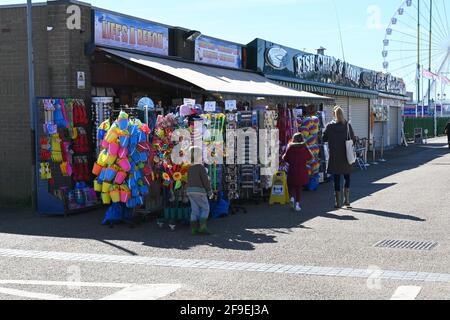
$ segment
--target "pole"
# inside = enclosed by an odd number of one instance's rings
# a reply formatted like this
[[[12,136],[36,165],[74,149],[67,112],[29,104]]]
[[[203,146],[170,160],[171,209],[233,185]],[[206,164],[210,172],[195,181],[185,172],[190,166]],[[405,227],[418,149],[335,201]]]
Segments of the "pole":
[[[32,209],[36,211],[37,209],[37,185],[36,160],[36,137],[35,126],[36,122],[35,103],[35,92],[34,69],[34,56],[32,38],[33,40],[32,27],[32,0],[27,0],[27,37],[28,71],[28,85],[29,93],[28,91],[29,105],[30,126],[31,166],[31,195]]]
[[[417,110],[420,102],[420,80],[422,76],[421,72],[420,57],[420,7],[420,1],[418,1],[417,14],[418,18],[417,19],[418,23],[417,28]],[[418,116],[416,111],[416,113],[416,119]]]
[[[429,70],[431,74],[432,63],[432,59],[431,55],[432,51],[432,22],[433,4],[433,0],[430,0],[430,19],[429,40]],[[429,79],[428,82],[428,106],[429,112],[431,109],[431,79]],[[436,106],[435,104],[434,117],[434,132],[435,138],[437,133],[436,120]]]

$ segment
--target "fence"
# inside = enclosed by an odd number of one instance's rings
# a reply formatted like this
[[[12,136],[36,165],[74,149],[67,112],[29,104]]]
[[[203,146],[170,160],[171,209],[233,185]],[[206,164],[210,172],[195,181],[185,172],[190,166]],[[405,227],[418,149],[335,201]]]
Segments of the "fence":
[[[405,118],[404,127],[405,135],[408,140],[414,140],[414,128],[421,128],[424,130],[428,129],[428,137],[434,137],[434,118]],[[443,135],[444,130],[450,118],[437,118],[437,135]]]

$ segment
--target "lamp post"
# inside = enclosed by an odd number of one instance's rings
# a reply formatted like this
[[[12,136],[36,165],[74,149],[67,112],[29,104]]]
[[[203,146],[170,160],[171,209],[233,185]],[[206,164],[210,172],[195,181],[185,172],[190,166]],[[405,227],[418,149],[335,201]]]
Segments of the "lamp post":
[[[27,0],[27,43],[28,65],[28,78],[29,112],[30,122],[31,154],[31,199],[33,211],[37,209],[37,185],[36,160],[36,140],[35,123],[36,119],[35,104],[35,89],[34,66],[34,55],[32,39],[33,39],[32,26],[32,0]]]

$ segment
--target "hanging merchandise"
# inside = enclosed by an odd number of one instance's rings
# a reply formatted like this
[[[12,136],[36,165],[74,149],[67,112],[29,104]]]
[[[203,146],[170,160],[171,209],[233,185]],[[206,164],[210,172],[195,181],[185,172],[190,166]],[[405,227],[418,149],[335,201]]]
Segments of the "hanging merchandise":
[[[91,99],[93,104],[91,108],[92,114],[91,119],[93,123],[95,128],[92,132],[92,140],[96,146],[97,154],[100,150],[100,145],[106,133],[110,128],[110,127],[113,122],[112,118],[113,102],[114,99],[111,97],[95,97]]]
[[[227,138],[233,139],[235,142],[226,141],[226,145],[230,145],[233,146],[233,150],[226,150],[225,153],[228,159],[233,165],[227,164],[225,168],[225,189],[227,197],[230,201],[239,199],[239,188],[238,183],[239,179],[238,177],[239,175],[237,163],[236,144],[236,137],[233,135],[231,135]],[[235,132],[237,129],[237,112],[232,112],[227,114],[226,130],[231,130]],[[234,159],[229,159],[232,153],[234,155]]]
[[[37,100],[40,113],[38,118],[42,123],[41,130],[37,131],[37,141],[40,147],[38,154],[37,165],[41,179],[48,182],[38,184],[38,211],[43,214],[66,214],[74,210],[83,209],[96,206],[98,202],[94,189],[88,186],[91,182],[91,176],[89,168],[89,155],[91,150],[86,128],[89,124],[85,105],[82,99],[63,99],[50,98]]]
[[[245,139],[245,143],[238,143],[237,150],[237,157],[240,162],[239,165],[239,175],[240,199],[245,198],[249,199],[258,194],[262,194],[260,174],[260,166],[255,164],[258,157],[258,148],[257,144],[251,143],[250,139]],[[255,131],[258,136],[258,111],[242,111],[237,114],[238,122],[238,129],[241,129],[244,134],[251,129]]]
[[[175,145],[172,141],[172,135],[175,130],[180,129],[191,129],[187,120],[182,117],[178,117],[174,114],[169,114],[165,116],[158,116],[155,128],[155,131],[152,142],[152,152],[150,152],[150,158],[154,165],[154,169],[158,174],[156,177],[151,173],[152,179],[156,179],[160,180],[164,195],[164,210],[163,218],[158,220],[158,223],[161,227],[164,223],[168,223],[174,231],[176,222],[189,223],[190,215],[189,201],[187,197],[185,185],[187,181],[188,164],[176,164],[172,162],[172,153]],[[189,141],[180,141],[183,152],[187,152],[190,145]],[[146,169],[151,172],[151,168]]]
[[[318,117],[310,115],[304,118],[300,131],[302,134],[309,149],[314,156],[313,160],[309,162],[307,166],[309,175],[311,180],[309,186],[308,186],[310,190],[316,190],[318,186],[319,176],[321,164],[320,158],[319,135],[319,129],[320,121]]]
[[[149,193],[149,180],[145,173],[150,173],[145,170],[148,160],[150,149],[147,141],[150,130],[146,124],[142,124],[140,120],[132,118],[126,113],[122,111],[119,115],[118,119],[111,125],[100,144],[101,150],[95,163],[92,172],[97,178],[94,183],[96,191],[102,192],[101,196],[103,204],[116,204],[108,212],[104,222],[114,220],[108,215],[122,213],[121,219],[125,220],[129,217],[125,208],[132,209],[143,205],[145,195]],[[120,211],[118,208],[119,204],[123,207]],[[124,142],[129,140],[129,144]]]

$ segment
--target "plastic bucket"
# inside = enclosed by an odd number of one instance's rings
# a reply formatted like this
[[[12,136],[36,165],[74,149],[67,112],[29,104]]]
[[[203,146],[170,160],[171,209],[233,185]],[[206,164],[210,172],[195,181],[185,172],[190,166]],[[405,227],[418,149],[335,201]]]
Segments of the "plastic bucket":
[[[147,135],[143,132],[141,131],[139,134],[139,142],[146,142],[147,140]]]
[[[111,197],[109,193],[102,193],[101,197],[102,199],[103,204],[110,204],[111,202]]]
[[[119,185],[123,184],[127,176],[127,174],[126,173],[121,171],[117,173],[114,181],[115,184]]]
[[[109,143],[116,143],[118,138],[118,134],[115,130],[111,129],[111,131],[110,129],[106,135],[105,140]]]
[[[129,141],[129,137],[125,135],[123,135],[119,137],[119,141],[120,147],[126,148],[127,146],[128,148]]]
[[[121,168],[123,171],[128,172],[131,170],[131,165],[128,159],[126,158],[122,159],[118,162],[118,164]]]
[[[107,149],[109,146],[109,144],[106,140],[102,140],[101,145],[102,148]]]
[[[103,168],[103,166],[102,166],[97,163],[95,163],[92,170],[92,174],[96,175],[94,176],[99,176]]]
[[[116,143],[110,143],[108,149],[108,155],[113,156],[117,156],[118,154],[118,152],[120,148],[118,144]]]
[[[140,189],[141,194],[145,195],[149,193],[149,189],[147,185],[143,185],[145,186],[141,186]]]
[[[102,184],[97,181],[99,180],[94,180],[94,190],[97,192],[102,192]]]
[[[108,182],[103,182],[102,187],[102,192],[105,193],[109,193],[111,188],[112,184]]]
[[[128,148],[124,147],[123,147],[119,149],[118,153],[118,157],[121,159],[126,158],[128,155]]]
[[[114,203],[116,203],[120,202],[120,192],[119,190],[115,190],[110,192],[111,201]]]
[[[117,156],[108,155],[106,159],[106,163],[109,165],[113,165],[116,161],[117,160]]]
[[[107,170],[106,168],[105,178],[104,176],[104,181],[109,181],[107,182],[113,181],[117,173],[117,171],[115,169],[109,168]]]
[[[122,130],[126,130],[128,127],[128,119],[119,119],[118,121],[118,125],[121,131]]]
[[[120,191],[120,201],[123,203],[127,203],[131,196],[131,193],[128,191]]]
[[[97,163],[102,166],[106,166],[107,164],[107,158],[108,156],[105,149],[104,151],[99,154],[98,158]]]
[[[139,154],[141,163],[142,162],[146,162],[148,160],[148,156],[146,152],[142,152],[140,153]]]

